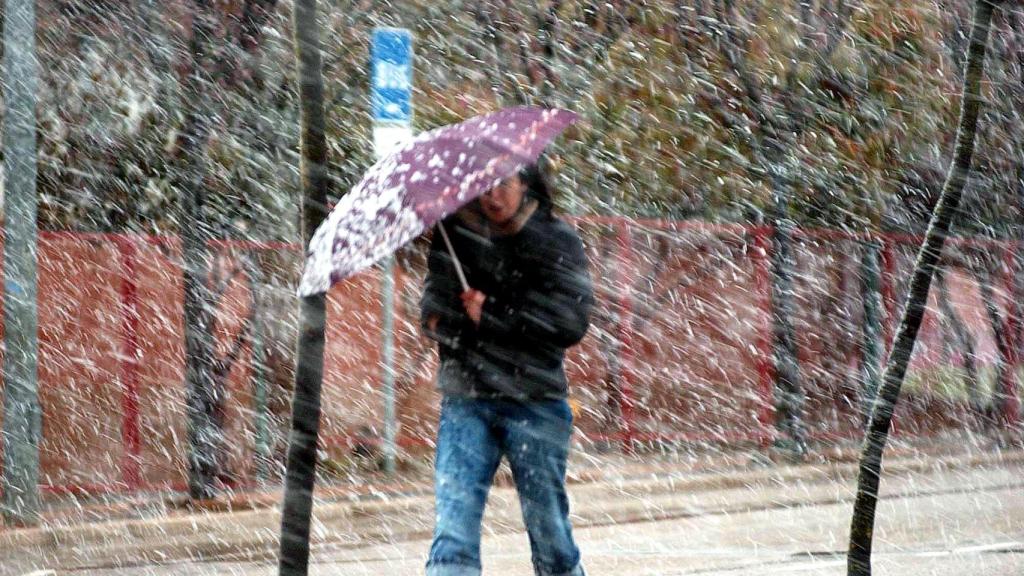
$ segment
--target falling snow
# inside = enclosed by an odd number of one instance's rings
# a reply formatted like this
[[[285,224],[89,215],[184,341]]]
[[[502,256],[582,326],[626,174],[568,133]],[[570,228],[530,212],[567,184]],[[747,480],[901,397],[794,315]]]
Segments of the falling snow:
[[[298,338],[313,331],[300,311],[301,297],[326,294],[311,574],[422,574],[433,523],[433,450],[438,417],[437,352],[420,328],[419,301],[434,226],[542,154],[554,177],[556,211],[583,238],[596,298],[587,337],[566,356],[574,423],[568,482],[576,535],[588,574],[845,574],[864,430],[883,396],[885,371],[908,308],[919,253],[955,157],[976,0],[674,1],[318,1],[326,164],[304,160],[301,102],[313,87],[299,78],[293,33],[315,23],[293,21],[293,10],[309,0],[5,0],[3,99],[4,316],[0,574],[274,574],[281,533],[281,497],[292,430]],[[1024,572],[1024,425],[1024,4],[1006,0],[993,11],[981,81],[975,141],[963,192],[930,281],[888,435],[874,535],[874,566],[879,574],[1019,574]],[[369,41],[377,27],[407,28],[413,37],[412,138],[379,159],[374,148]],[[529,574],[533,568],[510,472],[503,464],[490,494],[483,541],[485,574]],[[328,189],[326,203],[306,203],[323,223],[304,231],[303,188],[310,173]],[[384,62],[381,86],[408,90],[409,70]]]

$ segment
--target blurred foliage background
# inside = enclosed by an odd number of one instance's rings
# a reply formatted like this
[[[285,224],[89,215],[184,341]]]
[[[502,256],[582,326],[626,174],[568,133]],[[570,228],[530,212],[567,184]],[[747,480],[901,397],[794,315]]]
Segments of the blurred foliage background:
[[[782,169],[791,199],[785,215],[804,226],[920,231],[939,190],[952,143],[970,1],[962,0],[825,0],[793,2],[710,0],[452,2],[327,0],[321,3],[332,172],[340,192],[351,186],[371,161],[367,63],[369,34],[375,26],[404,26],[415,31],[415,129],[423,130],[509,105],[525,103],[564,106],[583,118],[556,146],[560,204],[566,212],[734,222],[759,222],[772,198],[771,171]],[[45,229],[176,233],[180,136],[185,119],[182,87],[193,61],[189,54],[193,15],[209,18],[203,108],[212,128],[205,145],[208,216],[217,236],[294,240],[297,236],[297,97],[291,47],[290,2],[273,0],[157,1],[39,0],[39,40],[44,79],[40,99],[40,220]],[[1024,33],[1020,11],[998,11],[985,84],[986,108],[973,180],[960,224],[974,233],[1009,234],[1011,224],[1022,221]]]

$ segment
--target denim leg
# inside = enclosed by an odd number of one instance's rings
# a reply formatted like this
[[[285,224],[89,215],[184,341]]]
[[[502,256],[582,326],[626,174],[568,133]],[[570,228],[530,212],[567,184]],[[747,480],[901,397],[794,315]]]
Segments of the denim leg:
[[[484,401],[446,397],[442,402],[435,461],[435,531],[427,565],[427,576],[478,576],[481,571],[480,551],[481,521],[488,493],[501,456],[497,438],[493,433],[491,410]]]
[[[569,506],[565,488],[566,463],[572,427],[572,414],[566,400],[524,403],[504,414],[504,426],[503,447],[509,462],[520,499],[524,521],[530,541],[535,576],[583,576],[579,550],[574,541],[569,520]]]

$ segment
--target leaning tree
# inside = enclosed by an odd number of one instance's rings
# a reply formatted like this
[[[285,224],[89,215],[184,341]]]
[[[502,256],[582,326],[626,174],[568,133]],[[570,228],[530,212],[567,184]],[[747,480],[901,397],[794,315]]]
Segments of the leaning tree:
[[[939,198],[934,208],[925,237],[918,253],[899,330],[886,366],[881,387],[875,400],[862,448],[859,467],[858,487],[852,518],[848,554],[848,576],[871,576],[871,550],[882,458],[894,410],[924,314],[932,279],[970,172],[981,105],[980,88],[993,11],[1000,0],[976,0],[962,89],[961,112],[953,159]],[[1012,0],[1012,4],[1021,4],[1020,0]]]

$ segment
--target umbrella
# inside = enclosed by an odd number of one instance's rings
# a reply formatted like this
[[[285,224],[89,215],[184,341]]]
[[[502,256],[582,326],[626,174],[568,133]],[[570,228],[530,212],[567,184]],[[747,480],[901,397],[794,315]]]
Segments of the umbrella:
[[[304,296],[326,292],[332,285],[374,264],[522,167],[536,161],[545,147],[578,116],[567,110],[523,106],[510,108],[420,134],[372,166],[359,183],[339,201],[311,239],[298,294]]]

